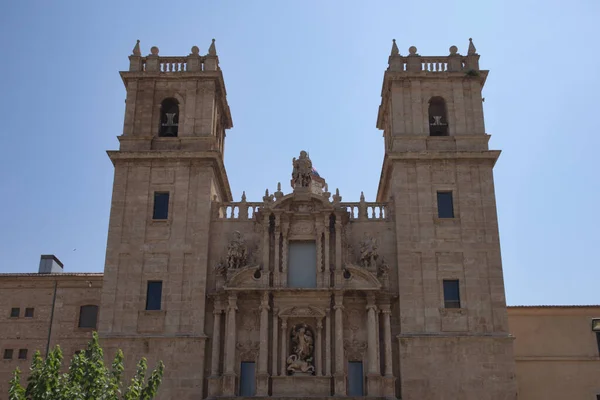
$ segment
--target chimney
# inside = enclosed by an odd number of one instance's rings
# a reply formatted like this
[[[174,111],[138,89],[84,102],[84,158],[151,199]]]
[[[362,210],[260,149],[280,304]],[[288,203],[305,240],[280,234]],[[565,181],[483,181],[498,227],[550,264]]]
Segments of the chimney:
[[[41,255],[39,267],[39,274],[56,273],[63,273],[63,263],[54,255]]]

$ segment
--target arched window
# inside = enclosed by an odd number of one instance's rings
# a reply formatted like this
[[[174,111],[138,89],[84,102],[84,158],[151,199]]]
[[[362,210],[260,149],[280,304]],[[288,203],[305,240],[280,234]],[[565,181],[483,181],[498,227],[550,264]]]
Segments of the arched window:
[[[177,100],[173,98],[166,98],[161,104],[159,136],[164,137],[178,137],[179,105]]]
[[[79,321],[78,328],[89,328],[96,329],[97,325],[98,310],[98,306],[94,305],[85,305],[80,307]]]
[[[448,136],[448,125],[445,100],[441,97],[432,97],[429,102],[429,124],[430,136]]]

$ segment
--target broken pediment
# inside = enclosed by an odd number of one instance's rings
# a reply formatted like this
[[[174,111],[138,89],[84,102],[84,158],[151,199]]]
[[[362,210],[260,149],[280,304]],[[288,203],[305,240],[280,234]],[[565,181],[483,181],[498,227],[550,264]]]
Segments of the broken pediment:
[[[371,272],[362,267],[348,264],[344,268],[342,283],[342,287],[346,289],[373,290],[379,290],[382,288],[382,284],[376,276]]]
[[[257,266],[248,266],[234,271],[228,278],[225,284],[225,289],[242,288],[264,288],[269,286],[269,273],[262,271],[260,266],[256,265]]]

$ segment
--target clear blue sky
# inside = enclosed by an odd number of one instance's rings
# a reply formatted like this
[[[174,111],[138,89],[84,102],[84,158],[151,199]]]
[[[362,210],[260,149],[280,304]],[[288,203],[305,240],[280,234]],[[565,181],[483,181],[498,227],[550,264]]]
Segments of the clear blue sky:
[[[141,40],[143,55],[155,44],[163,55],[187,55],[194,44],[205,54],[213,36],[216,42],[235,127],[227,133],[226,165],[235,199],[245,190],[249,200],[259,200],[267,187],[273,191],[280,180],[287,188],[292,159],[302,149],[309,150],[314,164],[333,190],[338,186],[345,201],[356,201],[363,190],[368,202],[375,199],[383,153],[383,140],[375,125],[382,80],[393,37],[404,55],[412,44],[423,55],[446,55],[453,44],[464,54],[471,36],[481,56],[481,67],[491,70],[484,92],[486,128],[491,135],[490,148],[503,150],[495,169],[495,178],[508,304],[600,304],[598,255],[600,182],[598,175],[600,64],[597,24],[600,8],[598,0],[550,1],[429,1],[192,1],[188,2],[122,1],[22,1],[4,2],[0,14],[0,40],[1,178],[0,208],[3,212],[0,243],[0,272],[37,272],[39,254],[54,253],[65,263],[66,271],[103,271],[113,168],[104,150],[117,149],[123,121],[125,91],[117,71],[128,69],[128,58],[137,38]]]

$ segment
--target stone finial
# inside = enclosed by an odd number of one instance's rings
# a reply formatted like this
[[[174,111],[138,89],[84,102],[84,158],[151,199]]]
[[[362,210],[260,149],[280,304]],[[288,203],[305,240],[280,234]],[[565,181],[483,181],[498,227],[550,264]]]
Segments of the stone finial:
[[[417,52],[417,48],[414,46],[410,46],[408,50],[409,50],[409,55],[414,56],[418,55]]]
[[[399,50],[396,43],[396,39],[393,39],[393,43],[391,53],[391,54],[389,55],[394,56],[400,55]]]
[[[208,55],[212,56],[216,56],[217,54],[215,44],[215,40],[214,37],[208,51]]]
[[[274,194],[275,200],[277,200],[283,197],[283,192],[281,190],[281,182],[278,182],[277,186],[277,190]]]
[[[199,48],[197,46],[193,46],[191,49],[191,54],[195,56],[199,55]]]
[[[476,49],[473,43],[472,38],[469,38],[469,44],[468,51],[468,55],[476,55]]]
[[[245,191],[243,191],[241,199],[242,202],[246,202],[246,196]]]
[[[458,50],[457,46],[453,45],[449,48],[450,55],[453,56],[458,54]]]
[[[277,191],[281,191],[281,182],[278,182],[277,185]]]
[[[360,202],[365,202],[365,198],[364,193],[365,192],[361,191],[360,200]]]
[[[159,48],[156,46],[152,46],[151,49],[151,55],[156,56],[158,56],[159,52]]]
[[[135,56],[141,56],[140,44],[140,40],[137,40],[135,45],[132,51],[132,55]]]
[[[336,191],[334,197],[333,195],[333,200],[336,204],[341,202],[342,198],[340,195],[339,190],[339,188],[336,188]]]

